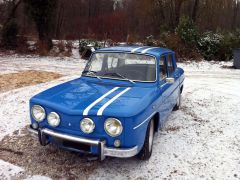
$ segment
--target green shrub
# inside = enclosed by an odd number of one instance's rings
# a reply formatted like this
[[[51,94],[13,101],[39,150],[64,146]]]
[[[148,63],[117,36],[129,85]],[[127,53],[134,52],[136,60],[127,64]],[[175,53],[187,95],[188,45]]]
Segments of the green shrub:
[[[186,46],[186,45],[183,41],[179,36],[177,33],[167,33],[169,34],[165,34],[162,38],[164,41],[167,47],[175,51],[178,57],[178,60],[182,61],[185,60],[201,60],[202,58],[202,57],[197,48],[195,47]]]
[[[83,40],[79,40],[79,52],[82,53],[90,46],[95,48],[96,49],[104,47],[103,43],[102,43],[98,41],[86,39],[81,39]]]
[[[238,30],[237,32],[224,34],[210,32],[204,33],[198,42],[198,48],[200,51],[203,57],[207,60],[227,61],[232,59],[233,55],[233,49],[235,48],[239,48],[240,46],[240,33]]]
[[[194,24],[190,18],[186,17],[182,17],[180,20],[180,22],[177,28],[176,27],[176,31],[179,36],[184,42],[187,46],[196,46],[196,44],[199,38],[199,35],[197,30]]]
[[[155,46],[162,47],[166,47],[166,44],[159,40],[155,39],[153,35],[150,35],[149,37],[148,35],[144,41],[144,45],[149,46]]]
[[[207,32],[202,35],[203,36],[199,39],[198,44],[198,49],[199,49],[201,53],[204,58],[205,59],[209,61],[212,60],[217,60],[217,57],[222,45],[223,39],[224,37],[220,34],[215,33],[211,32]]]
[[[12,20],[8,22],[2,29],[2,39],[1,44],[2,42],[3,47],[10,49],[13,49],[17,47],[17,38],[18,30],[18,26],[15,20]]]
[[[233,50],[236,48],[240,48],[240,31],[236,31],[235,33],[229,33],[225,34],[223,40],[222,45],[219,52],[219,59],[222,60],[231,60],[233,57]]]

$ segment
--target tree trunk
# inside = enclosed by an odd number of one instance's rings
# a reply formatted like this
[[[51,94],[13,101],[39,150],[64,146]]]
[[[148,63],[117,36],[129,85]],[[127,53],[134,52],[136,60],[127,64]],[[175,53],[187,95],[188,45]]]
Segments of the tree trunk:
[[[198,6],[199,4],[199,0],[195,0],[192,13],[192,20],[195,24],[197,17]]]
[[[57,14],[57,18],[56,18],[57,20],[56,25],[55,29],[56,28],[55,32],[55,36],[58,40],[60,38],[62,25],[63,25],[64,15],[64,6],[62,2],[63,1],[59,1],[59,5]]]
[[[10,22],[11,20],[15,18],[15,13],[20,4],[21,4],[22,0],[16,0],[18,1],[15,0],[11,3],[13,3],[13,6],[10,13],[9,14],[7,19],[4,24],[4,26]]]
[[[236,26],[236,22],[238,15],[238,14],[240,3],[237,1],[235,5],[233,14],[232,23],[232,30],[234,30]]]
[[[175,0],[175,27],[177,27],[179,23],[181,10],[182,5],[183,1],[184,0]]]
[[[172,31],[173,30],[175,29],[175,25],[174,14],[173,16],[174,12],[174,5],[173,0],[171,0],[169,5],[170,7],[169,6],[170,12],[170,21],[169,23]]]
[[[40,23],[41,24],[37,24],[37,25],[39,40],[38,45],[39,43],[39,48],[43,50],[50,51],[52,49],[53,45],[51,37],[50,37],[48,32],[45,30],[45,26],[44,25]]]

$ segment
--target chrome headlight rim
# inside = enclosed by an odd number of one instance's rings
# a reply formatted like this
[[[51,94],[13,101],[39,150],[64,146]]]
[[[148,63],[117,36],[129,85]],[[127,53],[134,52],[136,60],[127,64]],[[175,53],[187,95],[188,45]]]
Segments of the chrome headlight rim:
[[[120,120],[116,118],[107,118],[104,123],[104,129],[107,134],[112,137],[117,137],[121,135],[123,130],[123,128],[122,124]],[[109,121],[114,121],[118,123],[120,128],[120,132],[119,130],[118,134],[112,134],[108,131],[107,126],[106,126]]]
[[[33,105],[31,109],[31,115],[35,121],[40,122],[42,122],[46,117],[46,112],[44,108],[42,106],[38,105]],[[34,112],[34,108],[38,108],[42,110],[44,115],[41,119],[37,119],[35,116],[33,110]]]
[[[89,134],[93,133],[93,132],[95,129],[95,125],[94,121],[90,118],[83,118],[80,122],[80,127],[81,131],[87,134]],[[90,122],[92,126],[90,131],[86,131],[83,127],[83,125],[84,121],[86,121]]]
[[[53,127],[58,127],[60,124],[61,120],[59,114],[55,112],[50,112],[47,117],[48,124]],[[57,124],[54,124],[49,120],[51,115],[55,116],[58,121],[57,120]]]

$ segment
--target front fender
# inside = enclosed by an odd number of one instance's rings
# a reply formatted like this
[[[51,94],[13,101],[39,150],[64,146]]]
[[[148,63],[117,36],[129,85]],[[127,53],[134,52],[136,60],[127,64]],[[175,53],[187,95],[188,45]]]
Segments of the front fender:
[[[144,112],[136,116],[130,118],[126,118],[125,120],[126,128],[125,126],[124,142],[125,142],[124,144],[130,147],[137,146],[139,151],[142,149],[145,139],[148,125],[151,119],[152,119],[156,112],[151,112],[153,113],[149,115],[145,115],[148,113]]]

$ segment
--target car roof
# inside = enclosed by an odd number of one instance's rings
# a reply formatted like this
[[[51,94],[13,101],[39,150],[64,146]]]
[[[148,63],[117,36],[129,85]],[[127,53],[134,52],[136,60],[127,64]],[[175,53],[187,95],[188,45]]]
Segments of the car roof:
[[[158,47],[144,46],[113,46],[115,47],[110,47],[98,49],[96,52],[122,52],[131,53],[142,54],[151,55],[159,58],[162,55],[168,53],[173,53],[173,51],[169,49],[165,48]]]

